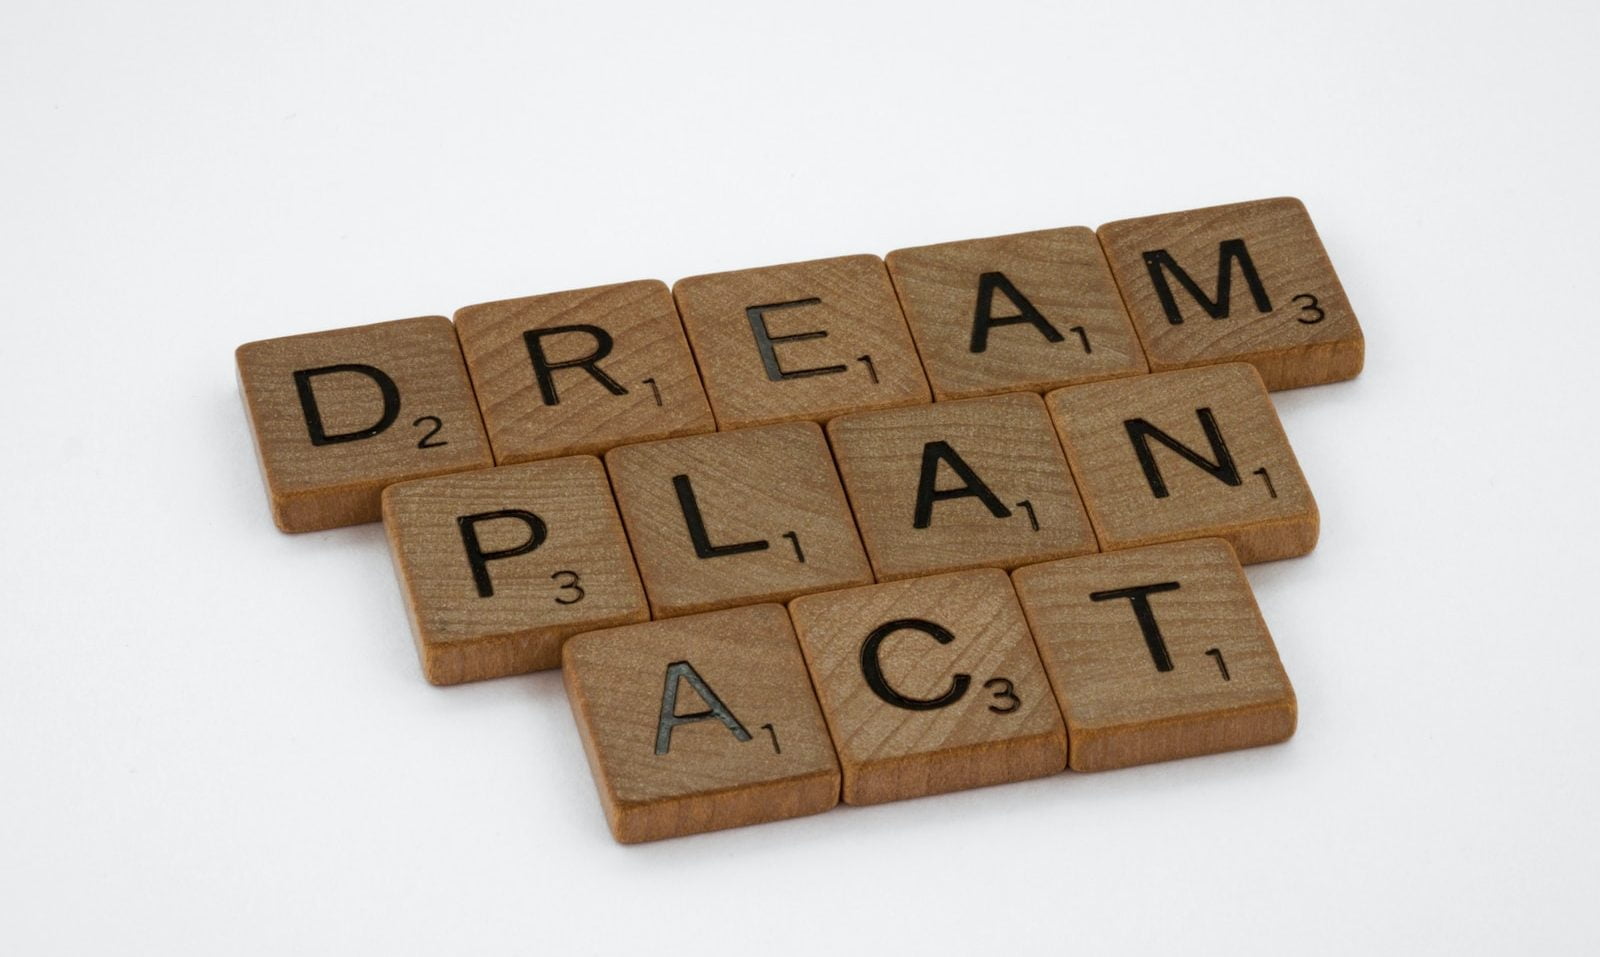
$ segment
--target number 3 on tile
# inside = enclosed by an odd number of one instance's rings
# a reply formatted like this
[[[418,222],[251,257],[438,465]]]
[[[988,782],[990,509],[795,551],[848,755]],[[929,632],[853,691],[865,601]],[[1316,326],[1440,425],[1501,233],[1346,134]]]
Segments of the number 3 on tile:
[[[568,570],[554,572],[550,577],[558,583],[560,593],[553,599],[557,604],[567,605],[574,604],[582,600],[585,596],[585,591],[580,584],[580,576],[576,572]]]
[[[998,686],[998,690],[994,690],[994,696],[997,701],[1002,701],[1008,704],[1004,707],[1000,707],[995,704],[989,704],[989,711],[999,714],[1006,714],[1016,711],[1020,706],[1020,699],[1015,693],[1014,686],[1011,680],[1001,677],[994,677],[985,682],[983,688],[993,690]]]

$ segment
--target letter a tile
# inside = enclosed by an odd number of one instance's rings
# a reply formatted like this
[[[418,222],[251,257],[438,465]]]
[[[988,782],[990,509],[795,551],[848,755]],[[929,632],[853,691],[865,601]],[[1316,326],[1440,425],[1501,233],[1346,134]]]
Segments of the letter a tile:
[[[1070,741],[1070,766],[1077,771],[1094,771],[1281,742],[1293,734],[1297,716],[1295,696],[1240,565],[1225,541],[1209,539],[1120,551],[1026,567],[1014,573],[1015,585],[1065,717]]]
[[[718,425],[723,430],[794,420],[824,421],[844,412],[930,402],[928,383],[882,260],[877,256],[859,255],[684,278],[673,289]]]
[[[838,764],[787,615],[781,606],[766,604],[592,632],[575,637],[565,647],[562,676],[611,831],[619,842],[633,843],[820,813],[838,804],[840,780]]]
[[[493,465],[493,460],[452,324],[436,315],[247,343],[235,351],[240,387],[250,421],[275,523],[285,532],[311,531],[380,520],[380,492],[394,482]]]
[[[655,617],[662,618],[755,602],[782,601],[798,595],[872,581],[871,572],[820,427],[806,421],[624,446],[607,453],[606,462]]]
[[[1029,392],[906,408],[850,414],[830,421],[828,432],[864,542],[879,581],[984,566],[1007,568],[1096,551],[1096,542],[1041,397]]]
[[[1360,373],[1364,358],[1364,336],[1305,206],[1295,198],[1276,198],[1119,221],[1099,227],[1100,240],[1154,372],[1236,361],[1254,364],[1269,389],[1285,389],[1349,379]]]
[[[1054,391],[1045,397],[1102,550],[1205,537],[1226,538],[1245,564],[1303,555],[1316,545],[1319,523],[1317,508],[1262,381],[1252,366],[1236,363],[1087,384]]]
[[[669,290],[660,281],[646,280],[474,305],[457,310],[455,322],[497,462],[502,465],[564,455],[601,453],[619,444],[713,431],[714,423]]]
[[[601,463],[593,457],[578,456],[427,479],[391,486],[383,495],[385,526],[427,679],[436,684],[451,684],[557,667],[563,640],[585,630],[647,620],[648,608]]]
[[[1040,392],[1067,385],[1147,372],[1144,357],[1094,232],[1084,227],[1065,228],[899,249],[885,258],[937,399],[942,400],[1025,390]]]
[[[1067,740],[1064,726],[1008,576],[997,569],[981,569],[802,597],[790,603],[790,612],[843,769],[843,802],[860,806],[1048,775],[1065,769]]]

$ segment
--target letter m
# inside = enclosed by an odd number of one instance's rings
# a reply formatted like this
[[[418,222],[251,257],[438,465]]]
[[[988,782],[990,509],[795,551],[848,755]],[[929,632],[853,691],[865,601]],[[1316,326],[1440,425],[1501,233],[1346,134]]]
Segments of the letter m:
[[[1220,242],[1216,292],[1214,298],[1208,295],[1165,249],[1147,251],[1141,254],[1169,324],[1181,325],[1184,320],[1168,279],[1169,273],[1212,319],[1226,319],[1230,314],[1232,282],[1235,263],[1240,268],[1258,311],[1263,314],[1272,312],[1271,303],[1243,239],[1236,238]]]

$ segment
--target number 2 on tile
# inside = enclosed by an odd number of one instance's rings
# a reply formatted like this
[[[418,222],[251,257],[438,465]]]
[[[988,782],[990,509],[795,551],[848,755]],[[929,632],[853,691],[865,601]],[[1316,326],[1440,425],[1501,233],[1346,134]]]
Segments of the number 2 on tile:
[[[439,417],[431,415],[425,415],[418,418],[412,423],[413,427],[418,427],[426,423],[432,423],[432,428],[418,442],[416,448],[423,449],[442,447],[449,444],[447,440],[430,441],[442,428],[442,421]]]

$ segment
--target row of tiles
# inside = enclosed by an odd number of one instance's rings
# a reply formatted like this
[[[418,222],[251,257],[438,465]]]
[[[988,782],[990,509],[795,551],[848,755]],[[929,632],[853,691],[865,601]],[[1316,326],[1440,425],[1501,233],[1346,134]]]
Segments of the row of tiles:
[[[758,605],[584,633],[567,643],[562,661],[569,698],[613,835],[624,844],[822,812],[839,804],[873,804],[1054,774],[1066,769],[1094,771],[1280,742],[1291,736],[1297,721],[1296,698],[1241,567],[1227,543],[1213,538],[1033,564],[1012,573],[983,569],[860,587]]]
[[[844,415],[821,427],[806,421],[623,445],[604,457],[573,456],[397,483],[382,493],[383,517],[427,677],[448,684],[556,667],[564,639],[581,631],[976,567],[1010,569],[1048,560],[1187,539],[1222,537],[1246,563],[1290,557],[1311,551],[1318,534],[1318,510],[1260,378],[1251,366],[1238,363],[1073,386],[1047,394],[1019,393]]]
[[[650,280],[482,304],[459,309],[453,321],[428,317],[249,343],[238,350],[239,374],[278,525],[290,532],[377,520],[381,487],[407,478],[576,454],[599,454],[621,444],[791,421],[824,421],[844,413],[1019,391],[1039,391],[1126,376],[1235,361],[1251,362],[1271,389],[1348,379],[1361,369],[1362,333],[1305,208],[1295,199],[1274,199],[1117,222],[1092,230],[1075,227],[896,250],[886,257],[853,256],[685,278],[672,287]]]

